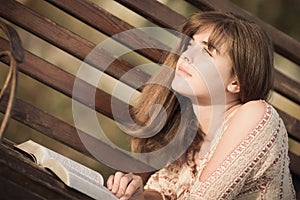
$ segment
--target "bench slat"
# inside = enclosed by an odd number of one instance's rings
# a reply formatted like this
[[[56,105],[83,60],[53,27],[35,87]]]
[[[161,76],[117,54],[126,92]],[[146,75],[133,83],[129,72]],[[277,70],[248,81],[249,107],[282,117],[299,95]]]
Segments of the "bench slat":
[[[155,40],[145,33],[137,31],[126,34],[124,32],[135,28],[135,27],[118,18],[97,5],[85,0],[66,0],[62,1],[58,0],[46,0],[50,3],[61,9],[94,28],[107,35],[112,36],[122,32],[122,37],[116,37],[116,40],[125,45],[131,48],[136,49],[142,44],[150,48],[138,50],[136,51],[155,62],[159,63],[161,59],[162,51],[158,49],[151,48],[149,47],[162,47],[168,49],[165,45],[156,40]]]
[[[0,16],[18,25],[41,38],[71,54],[72,55],[82,60],[84,60],[86,57],[96,46],[90,42],[71,32],[59,26],[52,22],[48,19],[37,14],[21,4],[17,2],[12,0],[7,0],[0,8]],[[92,66],[96,67],[97,69],[102,70],[107,66],[103,66],[103,63],[107,63],[109,61],[114,60],[114,62],[107,68],[105,72],[113,77],[118,79],[124,74],[134,67],[124,61],[115,58],[103,49],[99,49],[97,53],[98,56],[94,56],[91,62]],[[136,76],[124,79],[125,83],[131,86],[136,87],[144,82],[144,80],[149,78],[146,74],[133,68],[132,73]],[[8,9],[11,12],[7,12]]]
[[[145,164],[126,154],[119,150],[112,147],[98,139],[80,130],[78,130],[80,133],[80,137],[78,134],[76,128],[61,120],[41,110],[30,104],[25,102],[20,99],[16,99],[12,112],[11,117],[16,120],[42,133],[47,136],[88,156],[95,159],[86,148],[83,144],[88,144],[95,148],[97,146],[97,151],[102,152],[102,159],[108,162],[115,162],[118,158],[118,162],[122,163],[122,169],[125,171],[137,170],[142,168],[145,169],[153,170],[152,168]],[[0,101],[0,111],[4,112],[6,107],[7,101],[7,97]],[[86,143],[82,144],[82,139],[84,139]]]
[[[275,78],[274,85],[274,89],[275,91],[298,104],[300,104],[300,83],[293,80],[277,70],[275,70],[275,75],[274,80]]]
[[[292,153],[289,153],[290,163],[290,168],[292,172],[293,173],[299,177],[300,177],[300,172],[299,168],[300,164],[300,157]]]
[[[277,108],[277,110],[280,116],[283,120],[286,127],[288,133],[290,137],[294,139],[299,142],[300,142],[300,122],[299,120],[295,118],[283,111]]]
[[[181,15],[175,12],[171,9],[163,4],[157,1],[153,0],[145,0],[141,1],[129,0],[114,0],[117,2],[123,5],[137,13],[141,15],[150,21],[162,27],[176,30],[180,30],[180,26],[184,23],[186,19]]]
[[[95,109],[99,112],[111,118],[112,118],[111,103],[111,95],[97,88],[96,91],[95,87],[81,80],[79,85],[81,88],[82,93],[77,93],[77,96],[72,96],[73,85],[76,77],[73,75],[40,58],[34,55],[27,51],[25,51],[24,61],[18,65],[20,71],[41,82],[61,92],[67,96],[76,100],[84,104],[89,107],[93,108],[93,104],[95,105]],[[8,48],[8,42],[0,37],[0,51],[4,50]],[[95,100],[88,95],[95,91]],[[124,106],[124,103],[116,100],[120,106]],[[3,56],[0,60],[8,62]]]

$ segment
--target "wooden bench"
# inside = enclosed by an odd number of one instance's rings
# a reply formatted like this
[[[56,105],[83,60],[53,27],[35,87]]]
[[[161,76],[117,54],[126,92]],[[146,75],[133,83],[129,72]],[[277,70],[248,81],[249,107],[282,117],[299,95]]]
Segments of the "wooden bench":
[[[36,166],[13,148],[13,144],[29,138],[35,138],[44,145],[102,172],[106,176],[115,170],[96,160],[82,142],[74,124],[70,111],[72,107],[72,99],[87,107],[94,108],[104,121],[114,127],[111,135],[124,138],[125,142],[120,142],[124,149],[128,148],[128,140],[117,127],[113,121],[114,117],[111,106],[111,99],[116,97],[111,95],[105,88],[96,88],[92,85],[84,81],[79,81],[81,86],[87,91],[95,91],[95,100],[84,94],[73,94],[73,88],[76,78],[76,70],[100,41],[96,38],[105,38],[134,28],[139,25],[133,25],[108,11],[98,5],[86,0],[52,0],[38,1],[38,6],[31,4],[26,5],[13,0],[0,0],[0,16],[2,21],[17,31],[21,37],[24,47],[24,59],[16,58],[20,77],[18,91],[11,112],[11,120],[0,146],[0,173],[1,197],[39,199],[43,197],[63,199],[88,199],[90,198],[65,186],[50,173]],[[161,63],[162,50],[147,48],[134,51],[129,57],[124,56],[116,59],[107,49],[101,49],[95,62],[91,64],[91,68],[105,72],[106,76],[117,80],[122,79],[123,83],[134,90],[139,86],[145,84],[151,76],[151,72],[137,69],[136,65],[143,63]],[[226,0],[189,0],[183,3],[188,4],[197,10],[221,10],[225,12],[232,12],[243,16],[260,24],[272,36],[275,52],[300,66],[300,44],[292,38]],[[135,1],[131,0],[118,0],[109,3],[116,5],[132,15],[154,27],[160,27],[174,30],[178,30],[186,18],[160,2],[152,0]],[[300,126],[299,117],[281,105],[279,101],[271,101],[278,110],[286,125],[291,143],[290,149],[291,169],[299,195],[300,165]],[[277,69],[274,92],[298,110],[300,105],[300,84]],[[85,136],[107,156],[103,159],[109,160],[117,156],[122,156],[128,160],[126,167],[131,168],[145,165],[122,152],[93,137],[85,130],[79,130],[81,134]],[[117,38],[118,43],[133,48],[142,41],[151,46],[164,45],[156,39],[146,41],[149,37],[146,32],[138,35],[127,35]],[[26,41],[32,38],[39,43],[47,43],[46,48],[55,48],[55,58],[49,58],[37,44],[32,45],[39,50],[28,48],[31,44]],[[10,51],[20,53],[20,48],[10,49],[11,38],[6,37],[2,34],[0,41],[0,51]],[[34,99],[43,98],[48,102],[48,92],[61,100],[59,105],[50,103],[43,105]],[[11,93],[5,93],[0,103],[0,109],[2,113],[7,113],[7,107],[10,103],[9,97]],[[84,31],[76,30],[72,24],[76,22],[82,28],[92,30],[95,34],[93,43]],[[30,90],[31,85],[24,82],[33,81],[35,85],[40,85],[45,91]],[[1,56],[2,68],[10,63],[8,57]],[[71,21],[64,24],[55,19],[60,17]],[[107,68],[103,66],[111,59],[115,61]],[[74,66],[67,66],[70,59],[76,60]],[[56,14],[51,16],[44,11],[49,9]],[[129,71],[135,75],[128,77],[122,77]],[[63,111],[59,113],[53,106],[59,107]],[[117,100],[120,104],[124,104],[121,100]],[[27,129],[31,134],[26,133]]]

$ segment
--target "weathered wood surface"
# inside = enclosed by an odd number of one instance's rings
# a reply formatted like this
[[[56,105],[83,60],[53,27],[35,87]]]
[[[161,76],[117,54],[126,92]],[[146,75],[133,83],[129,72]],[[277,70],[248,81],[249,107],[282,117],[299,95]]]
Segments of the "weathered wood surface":
[[[23,62],[19,64],[19,71],[35,79],[56,90],[64,94],[69,97],[74,99],[92,108],[94,108],[90,106],[95,105],[96,112],[97,111],[111,118],[112,118],[111,103],[111,95],[97,88],[91,85],[86,82],[79,79],[78,82],[78,86],[81,87],[83,93],[77,93],[77,96],[72,96],[73,87],[76,77],[73,75],[46,61],[39,57],[25,50],[25,57]],[[9,45],[8,42],[0,37],[0,51],[3,50],[8,49]],[[92,93],[95,92],[95,99],[87,95]],[[3,56],[0,60],[6,63],[8,62]],[[118,104],[124,104],[120,100]]]
[[[0,198],[9,200],[14,199],[28,199],[32,200],[43,199],[81,199],[92,199],[87,196],[68,187],[62,182],[53,174],[41,167],[40,167],[28,158],[14,149],[11,145],[7,145],[0,142]]]
[[[84,61],[93,49],[95,49],[96,45],[74,33],[58,25],[46,18],[24,6],[22,4],[12,0],[5,0],[5,4],[2,0],[0,3],[2,3],[0,9],[0,16],[32,33],[57,47],[78,58]],[[124,74],[130,70],[132,75],[123,81],[127,84],[134,87],[144,82],[148,77],[145,73],[136,70],[129,64],[124,61],[115,58],[103,49],[98,49],[98,52],[94,55],[92,60],[87,60],[85,61],[101,71],[105,70],[105,72],[113,77],[118,79]],[[107,68],[101,63],[109,63],[112,59],[114,62]],[[6,12],[9,10],[11,12]]]
[[[114,148],[100,140],[80,130],[76,130],[76,128],[61,120],[45,112],[26,102],[19,99],[16,99],[14,107],[12,111],[11,117],[16,120],[38,131],[51,138],[84,154],[91,158],[95,159],[93,155],[86,149],[85,144],[90,144],[89,148],[97,148],[97,152],[102,152],[102,159],[109,163],[113,163],[117,159],[122,165],[124,171],[136,171],[139,169],[147,169],[150,171],[154,170],[151,167],[115,148]],[[0,111],[3,112],[6,106],[7,102],[7,97],[0,101]],[[84,140],[84,143],[81,141]]]
[[[97,5],[93,4],[86,0],[67,0],[63,1],[57,0],[46,0],[50,3],[54,5],[68,13],[99,31],[107,35],[108,36],[112,36],[119,33],[122,33],[122,37],[116,37],[115,39],[119,42],[133,49],[137,49],[136,51],[148,58],[158,63],[162,60],[160,58],[163,52],[159,49],[151,48],[152,47],[162,47],[168,49],[165,45],[158,41],[152,38],[148,35],[141,31],[130,32],[130,34],[126,34],[126,31],[136,28],[131,25],[111,14]],[[150,48],[138,49],[142,44]],[[135,3],[143,2],[145,1],[138,1]]]

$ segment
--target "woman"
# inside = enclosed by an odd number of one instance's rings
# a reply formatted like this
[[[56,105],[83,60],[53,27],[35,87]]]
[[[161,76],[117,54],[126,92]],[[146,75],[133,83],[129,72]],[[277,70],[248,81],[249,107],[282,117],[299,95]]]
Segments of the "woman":
[[[273,84],[273,52],[270,40],[263,30],[257,25],[231,14],[224,14],[217,12],[206,12],[193,15],[183,27],[182,33],[193,39],[185,38],[181,44],[182,54],[178,56],[173,54],[168,56],[164,65],[174,68],[176,73],[170,73],[163,71],[157,74],[153,79],[164,79],[180,97],[182,103],[178,104],[178,97],[166,88],[155,84],[150,84],[145,87],[137,104],[134,108],[132,114],[139,125],[151,127],[152,122],[148,115],[152,105],[158,104],[163,105],[169,117],[159,133],[150,138],[134,138],[132,144],[133,152],[150,152],[161,148],[170,142],[177,133],[183,141],[190,139],[189,132],[198,131],[190,146],[182,156],[150,176],[145,186],[140,176],[118,172],[108,178],[107,187],[120,199],[248,199],[296,199],[289,170],[288,146],[287,141],[288,137],[283,123],[274,108],[266,102]],[[186,121],[183,126],[179,125],[181,120]],[[187,143],[182,142],[177,144],[183,146]],[[179,108],[184,105],[184,109]]]

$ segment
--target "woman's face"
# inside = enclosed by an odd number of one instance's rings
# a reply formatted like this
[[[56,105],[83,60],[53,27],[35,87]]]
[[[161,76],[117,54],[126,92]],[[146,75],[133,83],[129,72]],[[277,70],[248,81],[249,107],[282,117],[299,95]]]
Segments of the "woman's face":
[[[172,83],[172,88],[179,93],[187,97],[194,98],[196,97],[199,103],[209,103],[212,101],[210,99],[213,93],[218,95],[225,94],[227,86],[233,80],[232,71],[232,63],[224,45],[218,48],[208,46],[208,40],[211,33],[211,29],[207,29],[201,32],[197,32],[193,37],[193,39],[188,46],[186,50],[182,54],[177,62],[175,76]]]

